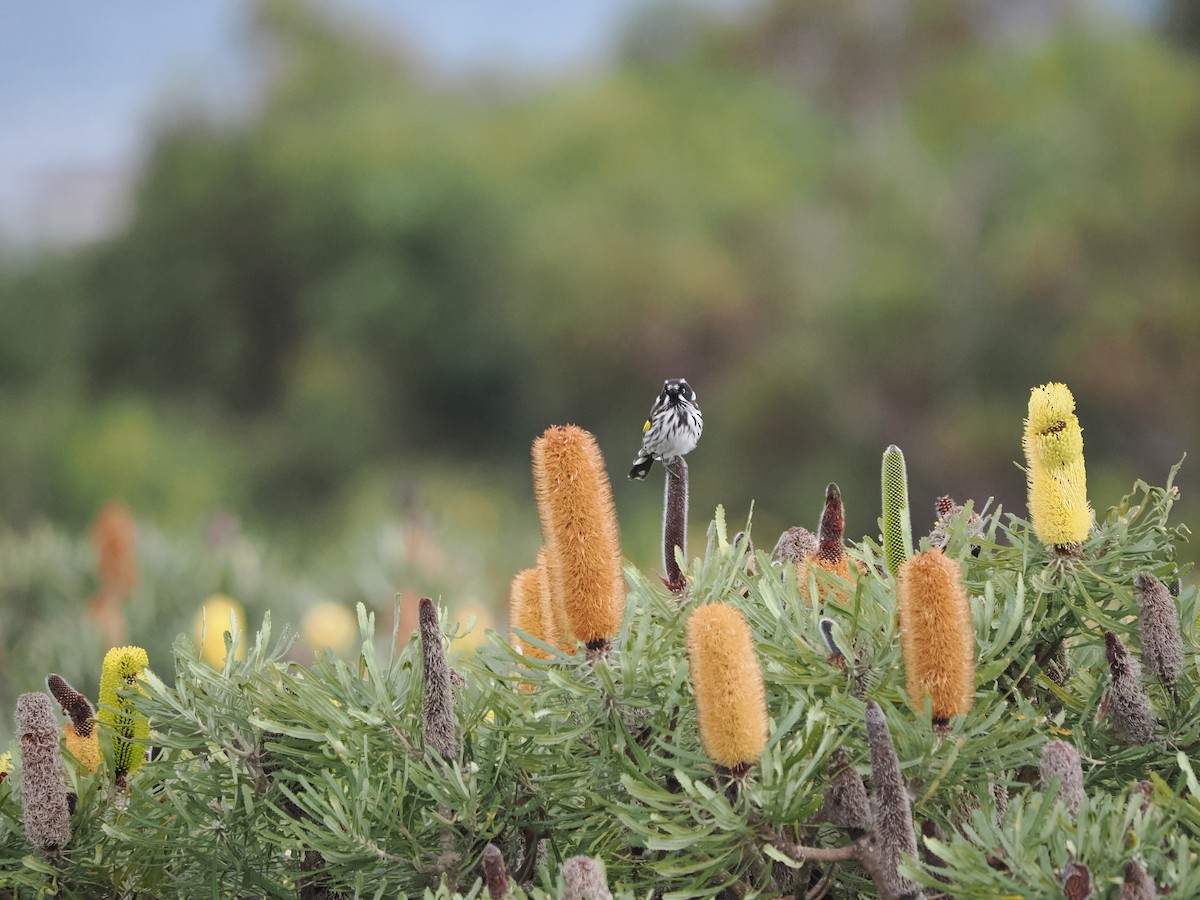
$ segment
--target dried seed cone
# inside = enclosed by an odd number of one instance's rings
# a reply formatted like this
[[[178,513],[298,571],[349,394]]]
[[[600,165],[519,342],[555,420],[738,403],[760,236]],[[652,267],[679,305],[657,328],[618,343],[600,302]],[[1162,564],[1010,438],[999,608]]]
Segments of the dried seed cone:
[[[1142,661],[1150,674],[1157,678],[1172,691],[1184,669],[1185,653],[1180,631],[1178,609],[1167,587],[1158,579],[1149,573],[1140,573],[1135,580],[1135,593],[1139,606],[1139,628],[1142,647]]]
[[[1061,740],[1052,740],[1044,745],[1040,754],[1039,771],[1042,789],[1046,790],[1055,777],[1061,777],[1056,800],[1062,803],[1073,818],[1084,796],[1083,776],[1079,754],[1075,747]]]
[[[873,790],[872,805],[874,827],[873,840],[879,863],[879,873],[872,873],[872,878],[892,896],[915,895],[919,887],[897,870],[902,857],[916,858],[918,849],[912,815],[911,802],[884,714],[878,704],[872,701],[867,704],[865,718],[868,746],[870,752]]]
[[[938,548],[915,554],[899,569],[897,601],[906,674],[906,689],[913,705],[923,705],[926,693],[931,697],[933,721],[943,723],[955,715],[967,713],[972,707],[974,696],[974,649],[975,639],[967,595],[962,583],[961,568]]]
[[[889,570],[894,576],[902,564],[913,555],[912,534],[908,500],[907,472],[903,452],[895,445],[890,445],[883,454],[881,479],[883,505],[882,532],[884,553]]]
[[[571,634],[590,645],[610,639],[619,629],[624,615],[625,595],[617,522],[610,483],[594,436],[577,426],[550,427],[533,445],[533,480],[547,557],[552,602],[564,610]]]
[[[713,761],[729,768],[750,764],[758,760],[767,742],[768,726],[763,678],[750,628],[742,614],[730,605],[714,603],[697,608],[687,622],[687,639],[691,678],[695,694],[701,741],[706,752]]]
[[[423,698],[423,736],[425,747],[449,762],[456,759],[458,754],[457,724],[450,669],[443,648],[437,611],[430,597],[419,600],[419,623],[424,677]]]
[[[134,687],[148,665],[148,657],[145,649],[135,646],[110,648],[104,659],[99,690],[100,709],[97,718],[100,723],[109,726],[113,741],[115,772],[119,777],[133,773],[145,760],[145,743],[149,736],[149,724],[143,715],[135,710],[131,701],[118,692]]]
[[[1066,384],[1049,383],[1032,389],[1023,438],[1027,466],[1028,502],[1031,521],[1036,534],[1047,545],[1062,546],[1081,543],[1090,531],[1092,515],[1087,499],[1082,430],[1074,413],[1075,401]]]
[[[608,887],[605,868],[601,859],[584,856],[577,856],[567,859],[563,864],[561,872],[564,884],[562,900],[612,900],[612,895]]]
[[[59,741],[59,729],[51,698],[44,693],[24,693],[18,698],[14,717],[21,751],[22,766],[21,797],[23,808],[23,823],[28,843],[44,851],[55,852],[66,844],[70,836],[69,812],[65,779]]]
[[[1105,634],[1106,654],[1112,680],[1107,696],[1107,714],[1117,738],[1126,744],[1146,744],[1152,739],[1156,721],[1148,700],[1140,684],[1140,666],[1114,632],[1108,630]]]
[[[844,509],[840,489],[836,483],[830,483],[827,487],[825,500],[817,532],[817,548],[802,565],[797,565],[797,577],[800,594],[811,603],[808,566],[813,564],[847,581],[850,577],[849,560],[844,543]],[[845,591],[818,586],[818,602],[822,603],[831,598],[844,602],[848,599]]]
[[[482,866],[484,874],[484,880],[490,900],[499,900],[509,894],[509,887],[505,863],[501,851],[495,844],[489,843],[485,848],[482,857]]]
[[[1134,858],[1126,865],[1123,882],[1116,900],[1153,900],[1159,896],[1157,887],[1148,875],[1141,861]]]
[[[870,803],[863,780],[855,768],[844,750],[837,750],[833,756],[830,765],[832,779],[824,794],[822,806],[816,815],[818,819],[847,829],[850,837],[856,839],[872,829],[872,815]]]
[[[788,529],[782,533],[772,552],[771,559],[773,563],[781,563],[789,561],[798,566],[810,556],[815,553],[818,547],[816,536],[806,528],[796,526]]]

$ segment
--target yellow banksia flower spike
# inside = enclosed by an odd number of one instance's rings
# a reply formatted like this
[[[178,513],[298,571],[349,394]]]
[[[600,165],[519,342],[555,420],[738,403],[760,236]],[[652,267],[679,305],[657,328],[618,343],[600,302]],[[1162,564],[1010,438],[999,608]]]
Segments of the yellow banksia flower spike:
[[[1087,500],[1082,430],[1075,412],[1075,399],[1065,384],[1049,383],[1032,389],[1023,438],[1027,469],[1029,514],[1035,533],[1043,543],[1059,548],[1077,545],[1085,539],[1091,527],[1093,515]]]
[[[765,748],[768,736],[768,723],[763,678],[750,628],[741,612],[725,603],[711,603],[696,609],[687,622],[687,640],[691,679],[695,695],[701,742],[712,761],[735,771],[746,769],[757,760]]]
[[[898,573],[897,603],[906,676],[906,688],[910,701],[918,707],[923,705],[925,696],[931,697],[933,723],[942,728],[955,715],[968,713],[974,703],[974,672],[975,638],[969,604],[958,563],[936,548],[916,554],[901,566]]]
[[[219,592],[206,598],[197,612],[193,625],[193,636],[199,649],[200,658],[214,668],[223,670],[226,660],[226,650],[224,634],[236,630],[239,640],[234,650],[234,659],[245,660],[247,619],[243,606],[234,598]]]
[[[563,610],[570,633],[593,650],[603,649],[619,629],[624,615],[625,589],[616,516],[610,482],[595,437],[574,425],[550,428],[532,444],[533,480],[545,546],[552,603]]]
[[[145,760],[145,743],[149,736],[149,724],[143,715],[136,711],[128,698],[120,696],[120,692],[135,686],[148,665],[148,655],[144,649],[136,646],[124,646],[110,649],[104,659],[100,684],[98,721],[109,728],[112,734],[114,768],[118,781],[136,771]]]

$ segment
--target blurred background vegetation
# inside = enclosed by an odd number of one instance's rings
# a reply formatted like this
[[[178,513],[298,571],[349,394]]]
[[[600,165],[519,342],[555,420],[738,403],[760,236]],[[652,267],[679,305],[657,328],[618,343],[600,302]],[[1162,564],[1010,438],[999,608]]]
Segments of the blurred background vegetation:
[[[698,391],[707,431],[691,458],[693,529],[699,535],[718,502],[739,522],[754,500],[755,536],[767,547],[787,525],[815,525],[827,481],[842,484],[850,536],[877,533],[879,454],[891,442],[906,450],[918,532],[930,526],[938,493],[1025,509],[1019,434],[1030,387],[1054,379],[1074,389],[1085,434],[1091,502],[1102,511],[1140,477],[1161,485],[1171,464],[1200,445],[1200,23],[1189,0],[1145,7],[1136,21],[1109,7],[1079,2],[766,0],[719,11],[686,3],[638,4],[609,65],[550,78],[436,77],[369,27],[319,3],[263,0],[249,6],[247,46],[264,77],[247,114],[222,118],[186,102],[156,125],[125,224],[90,244],[0,251],[0,517],[29,567],[71,555],[78,570],[55,589],[67,604],[95,591],[85,527],[109,498],[132,508],[151,556],[143,594],[184,570],[198,572],[171,609],[133,617],[134,641],[169,640],[208,592],[231,589],[239,556],[210,534],[228,522],[271,566],[304,573],[308,588],[240,591],[296,624],[305,597],[362,600],[389,617],[393,594],[439,593],[452,611],[503,609],[512,572],[532,564],[539,541],[528,473],[528,445],[547,425],[574,422],[596,433],[609,462],[628,558],[657,571],[660,487],[625,481],[645,415],[664,378],[686,376]],[[4,599],[12,629],[43,596],[10,578]],[[1197,520],[1191,461],[1182,470],[1183,520]],[[219,564],[183,566],[202,547],[224,547]],[[77,542],[57,555],[50,548],[62,533]]]

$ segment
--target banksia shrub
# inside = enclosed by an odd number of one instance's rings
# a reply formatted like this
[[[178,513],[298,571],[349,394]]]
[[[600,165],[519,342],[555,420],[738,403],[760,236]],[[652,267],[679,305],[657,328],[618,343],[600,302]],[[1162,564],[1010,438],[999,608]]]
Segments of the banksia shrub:
[[[1027,467],[1028,501],[1031,523],[1037,535],[1045,544],[1060,548],[1080,544],[1089,532],[1093,516],[1087,498],[1082,431],[1074,411],[1075,401],[1066,384],[1049,383],[1032,389],[1023,439]]]
[[[62,677],[52,673],[47,679],[47,686],[51,694],[58,702],[63,712],[70,720],[63,728],[64,740],[66,747],[76,759],[93,773],[99,768],[101,757],[99,748],[94,709],[86,697],[81,693],[73,689]]]
[[[1075,747],[1068,743],[1060,740],[1051,740],[1044,745],[1040,754],[1039,773],[1042,789],[1049,790],[1051,784],[1056,777],[1060,779],[1056,798],[1073,817],[1077,814],[1079,806],[1084,796],[1083,777],[1079,754]]]
[[[450,670],[443,648],[437,610],[430,598],[422,598],[419,603],[419,626],[424,676],[423,705],[423,736],[426,749],[435,752],[444,760],[451,761],[457,758],[459,746],[453,689]]]
[[[913,555],[911,523],[908,500],[907,472],[903,452],[895,445],[890,445],[884,452],[882,462],[881,485],[883,504],[882,526],[883,548],[889,571],[895,576],[903,563]]]
[[[743,615],[736,609],[724,603],[713,603],[698,608],[690,617],[687,624],[687,640],[691,679],[695,695],[701,742],[708,756],[715,762],[732,770],[743,770],[756,761],[766,746],[768,726],[764,684],[751,630]]]
[[[59,729],[51,698],[41,692],[21,694],[16,703],[15,720],[21,753],[21,796],[25,834],[30,844],[48,853],[55,853],[66,844],[70,836],[69,812],[63,766],[59,743]]]
[[[619,629],[624,615],[625,589],[616,517],[610,484],[595,437],[577,426],[551,427],[533,443],[533,480],[545,547],[553,602],[564,608],[571,633],[591,648],[604,646]]]
[[[901,567],[898,576],[897,601],[906,678],[906,688],[911,702],[919,708],[927,694],[931,698],[933,722],[944,726],[952,716],[968,713],[974,701],[974,664],[975,638],[969,605],[959,565],[938,548],[916,554]]]
[[[1139,573],[1135,580],[1135,593],[1140,611],[1138,623],[1142,648],[1142,660],[1149,673],[1159,679],[1173,694],[1177,682],[1184,669],[1185,661],[1184,648],[1180,631],[1178,609],[1166,586],[1149,572]]]
[[[128,697],[122,696],[122,692],[134,687],[148,665],[148,657],[145,649],[135,646],[111,648],[106,654],[103,664],[99,692],[100,709],[97,716],[98,721],[107,728],[113,742],[113,762],[116,779],[122,781],[141,766],[145,758],[145,743],[149,736],[149,724],[143,715],[136,710]]]
[[[1156,720],[1140,683],[1140,666],[1113,631],[1105,632],[1106,656],[1111,672],[1111,684],[1101,707],[1109,719],[1115,735],[1121,741],[1128,744],[1145,744],[1152,738]]]
[[[225,594],[217,593],[204,600],[194,619],[193,635],[199,650],[200,658],[215,668],[222,669],[226,661],[225,632],[240,637],[233,653],[236,660],[244,660],[246,655],[245,637],[247,626],[247,618],[243,607],[237,600]]]

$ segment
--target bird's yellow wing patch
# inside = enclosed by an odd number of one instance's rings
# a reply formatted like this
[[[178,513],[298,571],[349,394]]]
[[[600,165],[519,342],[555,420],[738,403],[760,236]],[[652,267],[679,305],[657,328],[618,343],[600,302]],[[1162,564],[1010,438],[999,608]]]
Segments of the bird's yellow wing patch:
[[[643,429],[643,433],[647,432],[651,426],[651,422],[648,418],[644,425]]]

